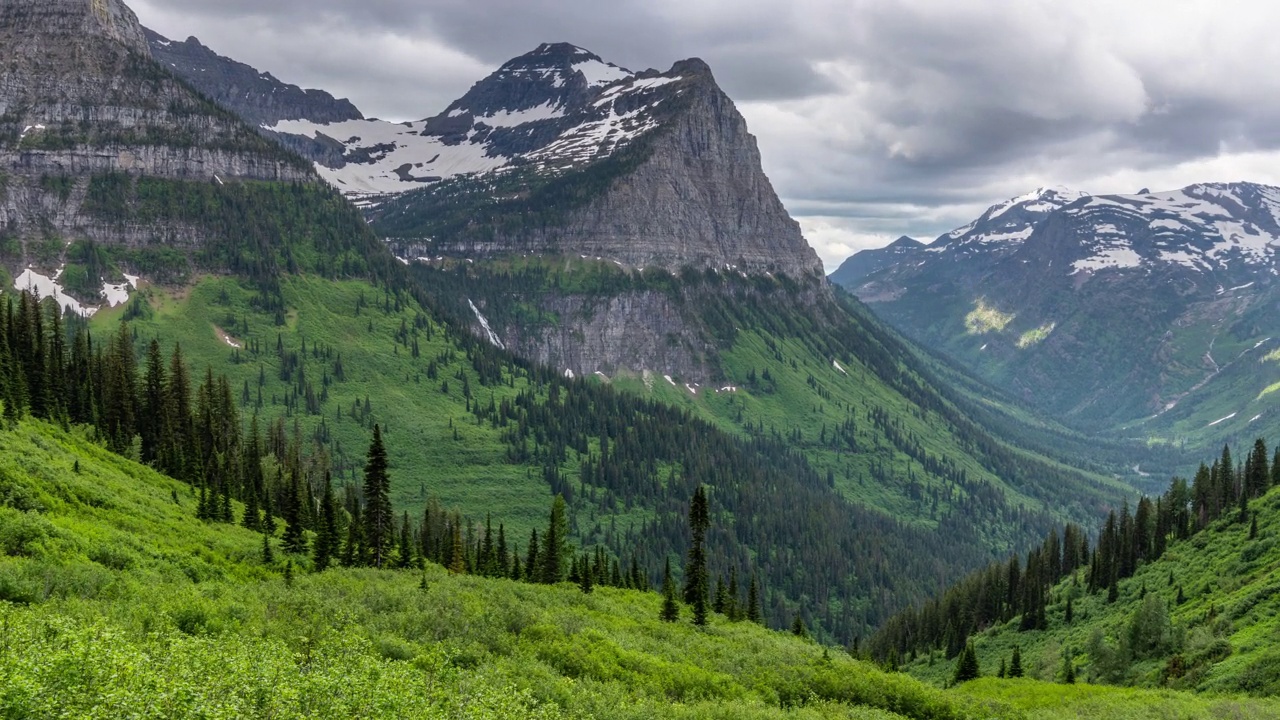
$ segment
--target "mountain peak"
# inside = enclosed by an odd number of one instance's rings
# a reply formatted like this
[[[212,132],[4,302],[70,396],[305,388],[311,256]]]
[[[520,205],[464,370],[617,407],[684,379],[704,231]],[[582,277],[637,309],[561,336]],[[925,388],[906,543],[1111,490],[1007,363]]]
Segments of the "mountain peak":
[[[147,55],[148,47],[140,24],[134,12],[119,0],[0,0],[0,27],[15,34],[21,44],[41,36],[88,36],[105,37],[131,51]]]

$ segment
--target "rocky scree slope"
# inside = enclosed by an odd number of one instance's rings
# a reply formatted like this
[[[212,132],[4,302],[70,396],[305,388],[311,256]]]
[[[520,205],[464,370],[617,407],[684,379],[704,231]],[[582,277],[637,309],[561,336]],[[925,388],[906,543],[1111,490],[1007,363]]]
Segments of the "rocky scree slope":
[[[1131,433],[1218,443],[1242,432],[1261,432],[1267,422],[1280,422],[1269,388],[1280,379],[1273,352],[1280,348],[1280,328],[1269,311],[1279,298],[1280,189],[1248,183],[1194,185],[1177,191],[1101,196],[1047,189],[994,206],[978,220],[923,247],[866,252],[864,264],[897,252],[885,268],[845,282],[857,295],[909,335],[960,360],[987,378],[1086,429],[1100,430],[1136,424]]]

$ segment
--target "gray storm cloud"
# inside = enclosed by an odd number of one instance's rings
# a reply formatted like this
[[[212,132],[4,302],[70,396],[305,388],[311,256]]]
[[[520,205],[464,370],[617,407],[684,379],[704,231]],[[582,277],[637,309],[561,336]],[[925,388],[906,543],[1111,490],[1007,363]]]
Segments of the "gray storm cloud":
[[[857,248],[882,244],[903,233],[928,238],[966,222],[991,203],[1041,185],[1065,185],[1093,192],[1122,192],[1216,180],[1279,182],[1280,126],[1280,46],[1268,37],[1280,18],[1280,9],[1265,3],[1162,0],[1052,2],[1048,0],[790,0],[621,0],[605,5],[590,0],[360,0],[141,0],[132,4],[144,23],[169,36],[195,35],[214,49],[292,82],[350,97],[367,115],[409,120],[434,114],[507,59],[547,41],[571,41],[625,67],[665,67],[692,55],[707,60],[760,139],[768,173],[830,269]]]

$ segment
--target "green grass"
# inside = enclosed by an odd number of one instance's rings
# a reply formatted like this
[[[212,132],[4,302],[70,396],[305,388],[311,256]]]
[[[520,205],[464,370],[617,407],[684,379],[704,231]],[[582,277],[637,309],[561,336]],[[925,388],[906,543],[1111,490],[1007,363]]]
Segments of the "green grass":
[[[307,558],[298,556],[292,581],[282,575],[283,553],[266,565],[259,554],[260,536],[241,528],[197,521],[191,489],[102,449],[79,434],[30,420],[0,431],[0,710],[5,717],[276,718],[318,717],[810,719],[1148,717],[1277,717],[1272,701],[1202,699],[1189,695],[981,680],[947,692],[851,658],[840,650],[714,615],[708,628],[658,622],[658,595],[602,588],[587,596],[571,585],[548,587],[449,574],[435,565],[421,571],[335,570],[309,574]]]
[[[1018,632],[1018,619],[990,629],[975,639],[983,673],[994,674],[1001,660],[1008,660],[1015,645],[1020,646],[1028,677],[1048,681],[1057,678],[1067,649],[1074,655],[1078,678],[1149,688],[1167,687],[1213,692],[1269,696],[1280,693],[1280,654],[1274,650],[1280,633],[1280,505],[1280,489],[1274,489],[1250,505],[1258,520],[1258,538],[1249,540],[1249,523],[1239,523],[1235,511],[1187,540],[1174,543],[1158,561],[1142,565],[1133,578],[1119,582],[1119,600],[1108,604],[1105,591],[1089,595],[1081,578],[1069,578],[1053,590],[1048,611],[1049,629],[1042,631]],[[1169,624],[1159,649],[1144,655],[1124,654],[1138,608],[1151,597],[1167,609]],[[938,685],[949,679],[952,663],[937,655],[931,664],[926,656],[906,665],[911,674]],[[1073,598],[1073,623],[1065,623],[1065,598]],[[1089,655],[1092,648],[1102,647],[1106,657]],[[1180,588],[1186,600],[1180,604],[1176,600]],[[1170,673],[1174,661],[1181,669]]]
[[[290,276],[283,281],[283,294],[289,309],[284,326],[276,326],[273,315],[253,309],[254,292],[235,279],[207,277],[179,292],[150,288],[145,292],[151,311],[130,321],[142,344],[156,337],[167,352],[178,342],[199,380],[207,366],[228,377],[237,396],[248,382],[251,408],[257,402],[259,376],[263,377],[261,418],[264,431],[269,420],[283,416],[291,433],[296,422],[304,440],[312,437],[322,422],[333,438],[327,449],[338,469],[337,480],[358,484],[374,421],[382,425],[391,461],[392,498],[396,507],[417,516],[430,495],[475,516],[490,512],[522,541],[533,527],[542,527],[552,497],[538,467],[510,462],[499,429],[477,424],[468,407],[459,373],[468,377],[474,402],[502,401],[527,388],[524,378],[507,375],[503,384],[483,388],[471,363],[438,323],[429,319],[431,340],[425,329],[418,333],[420,356],[416,359],[394,338],[403,321],[412,330],[418,309],[382,310],[383,293],[365,282]],[[333,359],[315,359],[311,353],[317,347],[340,354],[347,379],[331,383],[319,415],[286,408],[283,401],[293,383],[281,380],[276,340],[289,352],[308,351],[302,358],[307,376],[319,394],[324,373],[333,376]],[[96,334],[105,337],[128,308],[123,306],[94,318]],[[372,414],[361,420],[351,417],[352,405],[369,399]],[[427,377],[428,366],[435,359],[439,378]],[[262,348],[257,356],[247,350],[254,341]],[[237,352],[223,335],[245,348]],[[362,294],[367,305],[356,312]]]
[[[241,528],[197,521],[191,489],[103,450],[80,436],[29,420],[0,432],[0,491],[4,500],[0,530],[0,710],[5,716],[150,717],[535,717],[818,718],[971,717],[966,702],[807,641],[718,617],[706,628],[658,622],[658,595],[604,588],[585,596],[573,585],[547,587],[449,574],[436,566],[419,571],[333,570],[313,575],[301,556],[292,582],[282,576],[283,553],[269,566],[260,559],[261,536]]]

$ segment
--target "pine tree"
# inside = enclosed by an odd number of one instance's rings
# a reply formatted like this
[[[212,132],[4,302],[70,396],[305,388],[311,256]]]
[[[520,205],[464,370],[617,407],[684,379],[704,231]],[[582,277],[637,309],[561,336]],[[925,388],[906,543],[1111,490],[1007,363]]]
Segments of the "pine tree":
[[[1073,622],[1073,601],[1071,597],[1068,597],[1065,608],[1064,619],[1065,623],[1069,625]]]
[[[270,536],[264,533],[262,537],[262,559],[264,564],[269,565],[274,564],[274,555],[270,541]]]
[[[554,584],[564,580],[566,560],[569,555],[569,549],[567,540],[568,528],[566,516],[566,505],[563,495],[557,494],[552,504],[548,528],[544,538],[544,547],[542,553],[542,569],[541,578],[543,583]]]
[[[460,522],[454,522],[452,526],[452,530],[449,571],[454,574],[464,574],[466,571],[466,553],[463,541],[461,526]]]
[[[740,605],[738,580],[736,567],[731,569],[728,589],[727,594],[728,595],[726,613],[731,621],[737,622],[743,619]]]
[[[541,581],[541,567],[539,563],[539,551],[540,541],[536,527],[531,532],[524,569],[524,578],[531,583],[536,583]]]
[[[329,473],[326,472],[323,496],[321,501],[320,516],[313,551],[314,567],[317,572],[322,572],[328,568],[338,553],[339,542],[335,503]]]
[[[584,559],[580,572],[579,585],[581,591],[585,594],[591,594],[593,590],[593,572]]]
[[[1257,538],[1258,534],[1257,513],[1255,512],[1252,517],[1248,538],[1249,540],[1253,540]]]
[[[760,603],[760,596],[758,583],[756,575],[753,572],[749,587],[746,614],[746,619],[752,623],[763,624],[763,618]]]
[[[976,679],[980,677],[980,671],[975,649],[972,642],[968,642],[958,657],[956,666],[952,681],[953,686],[961,683]]]
[[[302,499],[298,471],[294,470],[290,474],[290,481],[284,505],[282,509],[285,522],[284,534],[282,540],[282,546],[286,552],[296,554],[304,553],[306,549],[306,543],[301,516]]]
[[[804,639],[808,639],[809,636],[806,625],[803,620],[799,612],[794,615],[791,632],[794,636]]]
[[[1063,658],[1062,681],[1065,684],[1074,684],[1076,680],[1074,665],[1071,651],[1069,647],[1064,652]]]
[[[1005,659],[1002,656],[997,674],[997,678],[1003,679],[1007,677],[1007,667]]]
[[[393,540],[394,522],[389,496],[388,460],[383,441],[380,425],[375,424],[365,469],[363,527],[365,534],[363,548],[368,557],[368,561],[373,567],[382,568],[391,562],[390,551]]]
[[[1020,646],[1015,645],[1013,651],[1008,673],[1009,678],[1020,678],[1024,675],[1021,659]]]
[[[663,601],[660,619],[666,622],[676,622],[679,617],[679,607],[676,595],[676,588],[671,575],[671,571],[670,560],[668,559],[664,568],[663,591]]]
[[[400,527],[400,533],[398,546],[397,567],[400,569],[408,569],[413,566],[414,550],[414,545],[412,537],[412,529],[409,517],[407,512],[404,512]]]
[[[704,486],[698,486],[690,503],[689,522],[691,542],[685,576],[684,601],[693,608],[693,621],[695,625],[707,625],[709,583],[705,542],[709,524],[709,511]]]

